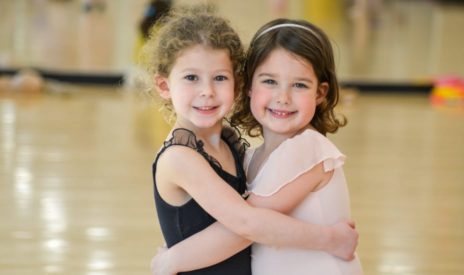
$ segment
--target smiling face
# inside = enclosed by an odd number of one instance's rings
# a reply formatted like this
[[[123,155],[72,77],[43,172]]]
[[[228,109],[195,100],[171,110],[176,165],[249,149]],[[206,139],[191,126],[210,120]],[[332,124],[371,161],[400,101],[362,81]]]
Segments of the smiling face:
[[[221,124],[223,119],[232,107],[234,100],[234,80],[233,67],[227,50],[220,50],[201,45],[195,45],[181,52],[176,60],[168,77],[157,76],[155,80],[161,96],[165,99],[171,100],[177,117],[176,124],[178,126],[194,130],[195,129],[210,128]]]
[[[283,135],[289,137],[293,136],[304,128],[308,127],[314,115],[316,107],[325,97],[328,87],[328,83],[319,83],[311,64],[302,58],[292,54],[281,48],[277,48],[271,52],[267,58],[258,66],[253,76],[251,88],[249,92],[250,98],[250,105],[254,118],[262,125],[264,136],[271,134]]]

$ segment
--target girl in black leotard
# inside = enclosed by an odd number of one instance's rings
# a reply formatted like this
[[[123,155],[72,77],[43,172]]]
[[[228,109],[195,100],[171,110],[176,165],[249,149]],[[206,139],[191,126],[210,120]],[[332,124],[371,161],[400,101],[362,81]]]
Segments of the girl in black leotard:
[[[212,157],[204,150],[202,141],[197,139],[193,132],[184,128],[177,128],[172,133],[172,137],[166,141],[157,156],[153,166],[153,175],[156,180],[157,166],[158,159],[162,156],[163,152],[173,146],[183,146],[192,149],[203,157],[219,176],[240,194],[244,194],[246,190],[246,183],[245,174],[241,165],[245,150],[245,143],[240,139],[235,131],[230,128],[224,128],[221,134],[221,139],[230,149],[232,153],[236,170],[234,175],[222,169],[222,165]],[[174,206],[164,200],[159,194],[155,179],[155,200],[158,216],[164,237],[168,246],[169,247],[198,232],[215,222],[215,219],[204,210],[196,201],[192,199],[180,206]],[[250,248],[246,248],[234,256],[219,264],[203,269],[187,273],[190,274],[251,274],[250,265]],[[199,181],[206,179],[198,178]]]
[[[166,108],[173,111],[175,121],[171,132],[159,152],[153,165],[153,172],[156,207],[161,228],[168,248],[187,238],[196,236],[212,228],[217,229],[214,238],[241,236],[241,241],[233,242],[238,253],[231,257],[218,249],[218,253],[224,261],[212,266],[203,260],[209,256],[202,253],[202,247],[207,246],[208,242],[199,243],[196,251],[186,251],[182,258],[182,264],[171,269],[174,265],[164,262],[166,269],[163,274],[170,274],[190,270],[194,265],[196,270],[185,274],[251,275],[250,267],[249,240],[276,246],[289,246],[312,249],[335,249],[344,242],[343,235],[334,230],[308,224],[268,209],[251,207],[244,199],[245,179],[241,163],[244,150],[243,142],[235,131],[222,126],[224,119],[233,105],[237,92],[241,87],[240,65],[243,58],[243,48],[238,36],[225,20],[201,8],[194,7],[180,12],[176,11],[162,21],[146,47],[152,55],[145,60],[149,62],[149,72],[153,74],[155,87]],[[195,266],[195,262],[201,262],[203,266]],[[156,263],[152,271],[158,271]]]

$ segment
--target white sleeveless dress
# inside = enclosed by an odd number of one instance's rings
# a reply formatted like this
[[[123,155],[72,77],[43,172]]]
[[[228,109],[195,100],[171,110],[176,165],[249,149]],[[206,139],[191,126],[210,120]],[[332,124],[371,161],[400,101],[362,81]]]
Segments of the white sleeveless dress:
[[[326,137],[314,130],[308,129],[302,133],[285,141],[272,152],[253,181],[248,183],[248,190],[259,196],[271,196],[300,175],[309,170],[319,163],[323,162],[324,170],[329,171],[334,170],[333,177],[325,186],[318,190],[309,194],[302,202],[290,215],[295,218],[315,224],[326,225],[331,225],[339,221],[350,218],[350,205],[348,189],[342,168],[345,157]],[[348,262],[324,252],[297,249],[272,247],[259,244],[252,244],[252,275],[363,275],[362,267],[358,257]],[[244,166],[246,172],[255,149],[249,149],[245,157]]]

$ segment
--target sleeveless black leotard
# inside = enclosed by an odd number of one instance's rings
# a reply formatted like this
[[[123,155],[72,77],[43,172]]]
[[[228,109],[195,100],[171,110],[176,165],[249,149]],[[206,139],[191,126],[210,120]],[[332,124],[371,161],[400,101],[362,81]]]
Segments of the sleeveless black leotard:
[[[156,168],[158,159],[169,146],[185,146],[193,149],[204,157],[219,176],[239,193],[244,194],[246,190],[246,179],[242,164],[245,151],[248,144],[245,140],[241,138],[237,131],[231,128],[224,128],[221,134],[221,138],[227,143],[234,156],[237,176],[234,176],[223,170],[220,164],[212,157],[207,154],[203,148],[203,142],[197,139],[194,133],[186,129],[178,128],[173,131],[172,138],[165,142],[163,146],[157,155],[153,165],[154,193],[155,203],[159,221],[164,238],[168,247],[170,247],[196,233],[204,229],[216,221],[216,220],[198,205],[196,201],[192,199],[181,206],[174,206],[169,204],[162,199],[156,187]],[[224,261],[213,266],[189,272],[179,274],[213,275],[251,275],[251,248],[249,247]],[[201,249],[197,253],[202,253]],[[197,179],[200,180],[208,180],[206,179]]]

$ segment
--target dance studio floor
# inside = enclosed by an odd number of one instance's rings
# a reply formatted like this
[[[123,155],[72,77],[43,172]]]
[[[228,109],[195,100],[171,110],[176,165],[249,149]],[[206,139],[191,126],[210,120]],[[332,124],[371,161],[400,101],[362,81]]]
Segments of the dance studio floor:
[[[43,274],[128,275],[149,274],[149,262],[157,247],[163,243],[156,217],[152,193],[151,164],[158,148],[169,128],[153,105],[133,87],[78,85],[47,80],[42,92],[0,92],[0,274],[10,275]],[[427,93],[397,92],[372,92],[344,90],[339,112],[348,117],[349,125],[329,137],[348,157],[345,169],[351,195],[352,213],[361,236],[358,250],[366,275],[462,275],[464,271],[464,111],[463,105],[431,106]],[[117,56],[123,52],[130,52],[130,44],[119,36],[142,11],[144,1],[135,1],[131,17],[122,18],[121,11],[129,6],[129,1],[116,1],[101,13],[84,14],[79,8],[79,1],[0,1],[12,13],[0,20],[0,67],[9,62],[23,66],[28,62],[34,66],[67,72],[72,71],[103,73],[122,72],[130,62],[131,56]],[[421,48],[415,55],[425,54],[429,59],[408,59],[401,41],[392,46],[400,56],[385,63],[341,59],[341,81],[359,80],[365,73],[368,80],[406,81],[409,74],[413,80],[423,80],[435,71],[463,73],[461,56],[456,55],[454,64],[444,52],[430,57]],[[420,1],[406,1],[405,8],[414,10],[418,25],[411,24],[409,33],[425,40],[420,23],[432,13],[442,26],[448,22],[459,22],[456,14],[463,9],[424,4]],[[71,41],[43,41],[34,48],[28,43],[40,38],[34,30],[47,27],[50,20],[66,20],[81,23],[70,33],[77,36]],[[92,16],[92,20],[114,24],[114,33],[103,33],[122,43],[109,50],[93,49],[86,41],[107,41],[97,35],[98,27],[93,28],[94,33],[79,33],[92,24],[84,20],[84,16]],[[16,35],[3,32],[11,22],[14,12],[18,12],[16,21],[26,25],[14,27],[32,40],[13,41]],[[442,34],[446,39],[426,49],[432,51],[444,46],[436,45],[449,41],[449,51],[459,51],[457,44],[464,40],[450,40],[453,34]],[[383,33],[376,43],[400,36],[396,30]],[[385,49],[374,43],[369,45],[369,51],[374,57]],[[220,11],[233,7],[232,1],[223,1]],[[66,32],[57,27],[54,40]],[[37,9],[46,10],[48,17],[40,17]],[[341,54],[349,43],[340,42]],[[404,66],[394,71],[393,66],[402,62]],[[102,20],[103,16],[111,16],[111,21]],[[451,63],[446,67],[442,58]],[[245,24],[237,24],[242,30]],[[373,69],[366,72],[366,66]]]

